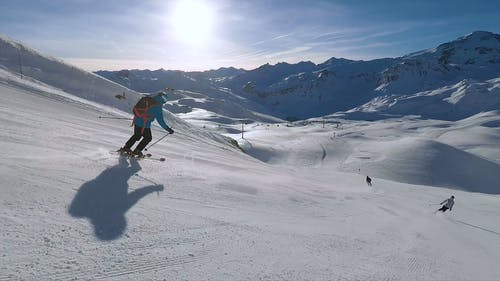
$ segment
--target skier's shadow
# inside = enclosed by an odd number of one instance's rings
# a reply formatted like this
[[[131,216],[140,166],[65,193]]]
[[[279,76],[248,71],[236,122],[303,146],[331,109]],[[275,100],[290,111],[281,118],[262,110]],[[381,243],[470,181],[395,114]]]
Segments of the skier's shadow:
[[[93,226],[96,237],[101,240],[111,240],[119,238],[124,232],[126,228],[126,224],[125,213],[144,196],[156,191],[161,191],[164,189],[163,185],[153,185],[140,188],[128,193],[128,180],[141,169],[140,165],[136,159],[130,159],[130,164],[125,157],[120,157],[118,164],[105,170],[98,176],[94,179],[85,183],[81,186],[68,209],[69,214],[78,218],[84,217],[89,219]]]

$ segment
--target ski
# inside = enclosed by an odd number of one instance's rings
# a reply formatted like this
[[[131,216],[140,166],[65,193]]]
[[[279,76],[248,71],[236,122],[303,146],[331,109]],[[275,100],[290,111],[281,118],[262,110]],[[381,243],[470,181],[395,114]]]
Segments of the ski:
[[[147,160],[151,160],[163,162],[166,160],[164,157],[152,157],[152,156],[149,152],[148,154],[144,154],[143,156],[138,157],[132,156],[132,158],[135,158],[140,160],[144,159]]]
[[[110,151],[110,154],[118,155],[120,156],[129,158],[129,159],[133,158],[138,160],[142,160],[146,159],[149,160],[153,160],[163,162],[166,160],[164,157],[153,157],[151,153],[144,154],[141,156],[132,155],[127,153],[123,153],[119,151]]]

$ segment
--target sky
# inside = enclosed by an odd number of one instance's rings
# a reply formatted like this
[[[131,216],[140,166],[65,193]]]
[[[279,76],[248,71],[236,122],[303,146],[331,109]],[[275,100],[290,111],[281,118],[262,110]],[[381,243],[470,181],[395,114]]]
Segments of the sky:
[[[397,57],[424,49],[431,48],[478,30],[500,33],[500,1],[434,0],[407,1],[380,0],[374,1],[338,0],[135,0],[0,0],[0,35],[19,41],[46,54],[57,57],[87,70],[160,69],[198,71],[228,67],[253,69],[267,63],[310,61],[320,63],[332,57],[360,60],[368,60],[387,57]]]

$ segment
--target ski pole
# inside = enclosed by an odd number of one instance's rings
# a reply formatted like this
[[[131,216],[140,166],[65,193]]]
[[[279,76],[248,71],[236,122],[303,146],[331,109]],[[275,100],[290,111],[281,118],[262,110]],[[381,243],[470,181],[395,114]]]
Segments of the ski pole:
[[[98,116],[99,119],[119,119],[128,120],[132,120],[132,118],[120,117],[110,117],[102,116]]]
[[[147,152],[148,148],[149,148],[151,147],[166,137],[171,133],[167,134],[162,137],[156,141],[152,144],[150,145],[146,148],[145,149]]]

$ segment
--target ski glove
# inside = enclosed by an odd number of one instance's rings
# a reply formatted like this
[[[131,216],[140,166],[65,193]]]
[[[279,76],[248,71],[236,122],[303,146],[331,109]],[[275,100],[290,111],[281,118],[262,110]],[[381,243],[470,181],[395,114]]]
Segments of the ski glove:
[[[175,133],[174,132],[174,130],[170,128],[168,128],[167,131],[171,134]]]

